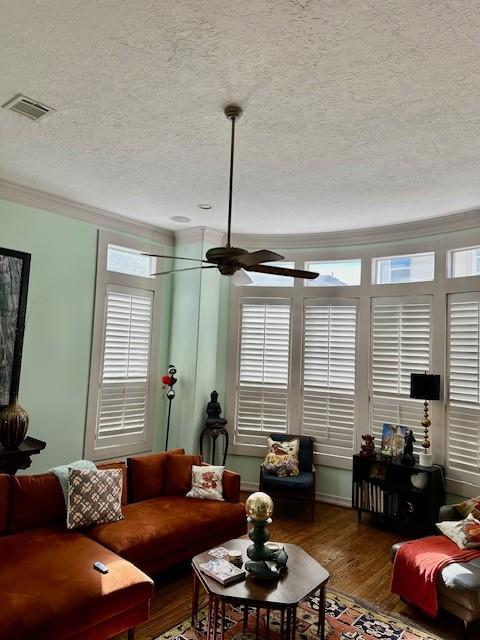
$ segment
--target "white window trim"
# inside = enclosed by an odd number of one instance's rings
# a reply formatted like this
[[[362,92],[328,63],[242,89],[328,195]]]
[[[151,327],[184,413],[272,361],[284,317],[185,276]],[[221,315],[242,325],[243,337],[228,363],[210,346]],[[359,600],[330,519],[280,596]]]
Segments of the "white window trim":
[[[109,244],[148,253],[159,253],[160,247],[151,243],[127,236],[99,230],[98,239],[96,281],[90,369],[84,449],[84,455],[87,459],[100,460],[152,451],[153,447],[155,413],[158,388],[158,361],[160,322],[161,283],[159,278],[146,278],[107,271],[107,253]],[[103,353],[105,314],[105,300],[107,285],[116,285],[153,292],[154,300],[152,326],[146,425],[144,439],[140,442],[96,448],[97,415]],[[157,260],[158,271],[164,267]]]
[[[239,326],[238,301],[240,297],[255,297],[267,299],[273,297],[292,298],[292,319],[293,325],[291,366],[294,371],[300,371],[302,336],[298,328],[301,324],[302,305],[300,301],[303,297],[332,299],[339,298],[359,298],[358,321],[357,381],[356,392],[357,427],[354,448],[359,451],[362,433],[368,431],[369,419],[370,342],[370,315],[371,299],[375,297],[409,297],[417,295],[433,295],[431,372],[441,373],[441,397],[439,401],[431,403],[432,435],[432,446],[435,463],[446,464],[446,408],[443,392],[446,379],[447,294],[480,291],[480,275],[452,279],[447,277],[447,254],[449,250],[480,244],[480,229],[449,232],[441,235],[367,245],[312,248],[290,250],[277,248],[286,260],[295,260],[296,268],[303,268],[305,262],[342,260],[352,258],[362,258],[362,273],[360,286],[324,287],[303,287],[301,281],[296,280],[293,288],[239,287],[230,285],[228,344],[227,342],[226,414],[232,434],[235,426],[235,383],[238,364],[237,341]],[[432,281],[375,285],[372,281],[372,259],[377,258],[431,252],[435,253],[434,277]],[[290,433],[298,433],[300,428],[295,416],[299,416],[299,408],[295,404],[295,397],[300,398],[301,389],[296,377],[292,375],[291,386],[292,401],[291,406]],[[478,495],[478,488],[472,487],[467,488],[454,480],[447,479],[447,491],[464,495]],[[233,445],[231,449],[231,454],[263,457],[265,452],[253,447]],[[345,466],[335,462],[332,466],[339,468],[351,468],[350,460]],[[419,415],[418,436],[421,431]]]

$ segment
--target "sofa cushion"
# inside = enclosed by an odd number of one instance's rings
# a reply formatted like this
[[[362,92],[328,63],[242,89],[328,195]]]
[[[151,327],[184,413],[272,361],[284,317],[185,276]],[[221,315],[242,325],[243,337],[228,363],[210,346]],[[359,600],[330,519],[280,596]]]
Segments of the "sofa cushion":
[[[163,495],[170,496],[176,496],[174,495],[184,496],[190,491],[192,484],[192,465],[201,465],[202,460],[201,456],[187,455],[177,455],[167,454],[166,458],[165,479],[163,491]]]
[[[101,544],[141,567],[153,566],[155,559],[173,553],[180,548],[188,548],[190,543],[204,541],[207,549],[213,532],[217,536],[225,532],[225,538],[230,537],[232,531],[244,532],[246,519],[243,504],[196,499],[179,496],[163,496],[142,502],[130,504],[123,509],[124,520],[112,523],[96,526],[85,533]]]
[[[149,599],[153,592],[151,580],[137,568],[82,534],[63,531],[56,528],[41,528],[33,531],[0,538],[0,592],[2,596],[2,613],[0,617],[0,637],[12,640],[30,639],[43,640],[62,639],[102,622]],[[108,574],[103,575],[93,569],[93,564],[96,560],[105,563],[110,569]]]
[[[128,502],[127,475],[127,467],[125,461],[114,461],[110,462],[96,463],[96,468],[100,470],[117,469],[121,470],[122,474],[122,500],[121,498],[122,505],[126,505]]]
[[[11,477],[9,531],[19,532],[55,524],[65,525],[66,519],[66,511],[63,493],[57,477],[51,473],[43,473],[45,474],[18,476]]]
[[[10,485],[9,480],[9,476],[5,474],[0,474],[0,535],[3,535],[7,530],[8,515],[9,501],[9,491]]]
[[[121,505],[122,485],[121,469],[108,469],[89,471],[70,469],[69,474],[67,511],[67,529],[75,529],[93,525],[116,521],[123,518]]]
[[[129,502],[136,502],[145,500],[160,496],[163,492],[164,484],[166,461],[167,454],[176,455],[180,455],[184,454],[184,449],[176,449],[166,452],[148,455],[131,457],[127,459],[128,478],[129,490]]]

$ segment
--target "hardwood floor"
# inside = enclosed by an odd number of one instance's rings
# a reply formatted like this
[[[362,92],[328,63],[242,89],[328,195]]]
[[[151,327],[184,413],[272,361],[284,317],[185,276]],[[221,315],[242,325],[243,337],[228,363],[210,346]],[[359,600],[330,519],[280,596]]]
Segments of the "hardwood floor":
[[[369,517],[365,515],[362,524],[358,524],[356,513],[352,510],[325,504],[317,503],[315,522],[307,521],[307,514],[287,511],[286,504],[274,514],[274,521],[270,529],[272,540],[299,544],[331,572],[330,586],[345,593],[362,599],[390,612],[396,612],[423,626],[444,640],[459,640],[463,638],[463,622],[444,611],[433,621],[413,607],[403,602],[389,591],[391,565],[389,553],[392,543],[402,539],[400,535],[370,526]],[[190,612],[191,596],[191,571],[187,564],[158,577],[149,620],[137,628],[134,640],[151,640],[164,631],[187,618]],[[128,638],[126,632],[117,640]]]

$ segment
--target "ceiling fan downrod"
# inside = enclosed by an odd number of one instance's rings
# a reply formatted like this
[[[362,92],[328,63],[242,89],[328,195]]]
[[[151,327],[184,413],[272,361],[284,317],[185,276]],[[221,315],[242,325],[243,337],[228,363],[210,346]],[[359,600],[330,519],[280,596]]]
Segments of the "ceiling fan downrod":
[[[228,120],[231,120],[231,134],[230,157],[229,193],[228,212],[227,240],[226,247],[230,249],[231,243],[231,228],[232,206],[233,182],[234,154],[235,130],[235,126],[236,120],[242,116],[243,112],[239,105],[231,104],[226,106],[224,112]]]

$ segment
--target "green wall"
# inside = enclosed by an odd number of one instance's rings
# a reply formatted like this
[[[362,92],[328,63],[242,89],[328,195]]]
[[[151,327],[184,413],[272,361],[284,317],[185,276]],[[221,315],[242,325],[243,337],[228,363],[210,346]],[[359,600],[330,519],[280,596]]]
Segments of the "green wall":
[[[47,442],[47,447],[41,454],[32,458],[31,471],[38,472],[82,457],[83,453],[93,314],[98,226],[41,210],[0,199],[0,246],[32,253],[25,336],[19,396],[19,402],[28,411],[30,418],[29,434]],[[166,347],[169,337],[169,285],[164,288],[164,299],[161,337],[158,351],[165,360]],[[155,424],[159,433],[163,430],[164,400],[159,397]]]
[[[178,382],[175,387],[176,397],[173,403],[169,442],[169,448],[177,446],[183,447],[189,452],[198,452],[199,433],[204,423],[206,406],[210,393],[215,387],[218,378],[216,374],[217,360],[217,336],[219,313],[218,309],[219,301],[220,275],[216,270],[203,270],[199,269],[174,274],[173,281],[172,314],[170,348],[170,361],[178,368]],[[191,258],[203,258],[210,245],[202,241],[193,243],[183,243],[177,246],[175,255]],[[175,269],[185,268],[186,262],[177,259]]]

